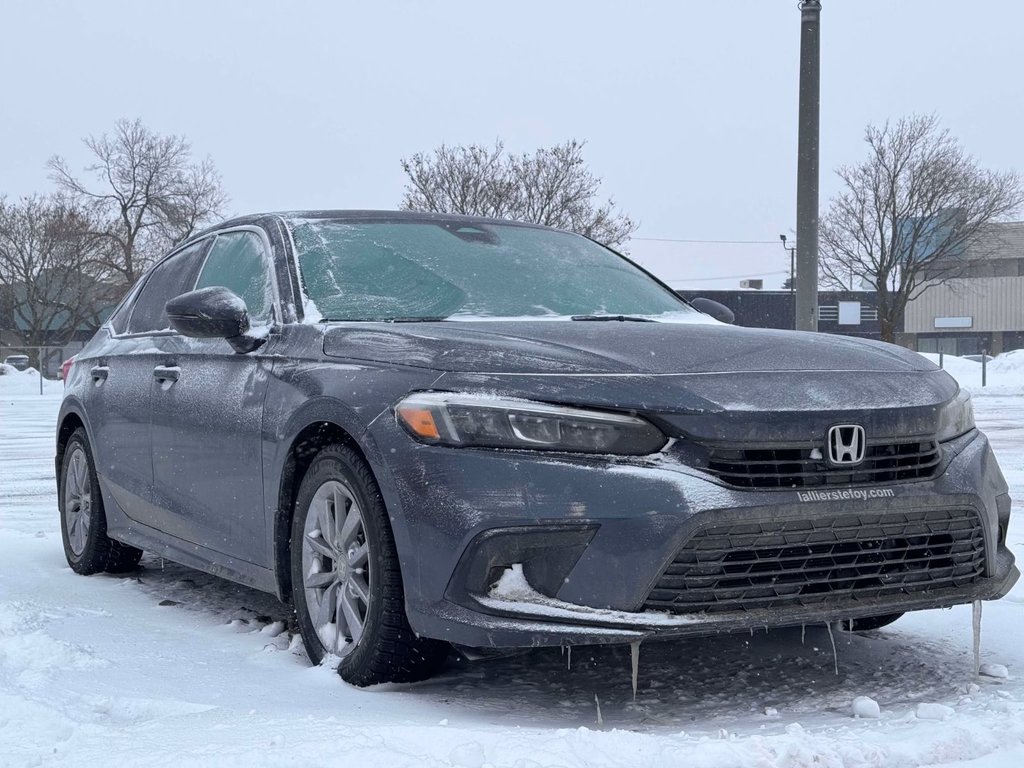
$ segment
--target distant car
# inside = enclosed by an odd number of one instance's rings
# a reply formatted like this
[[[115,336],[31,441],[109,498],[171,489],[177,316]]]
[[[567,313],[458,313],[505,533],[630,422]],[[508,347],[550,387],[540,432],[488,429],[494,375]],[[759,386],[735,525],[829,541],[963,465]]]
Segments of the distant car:
[[[320,211],[236,218],[192,238],[153,266],[71,364],[57,427],[56,462],[64,551],[78,574],[133,569],[144,550],[290,599],[311,661],[337,655],[341,677],[357,685],[420,679],[433,674],[451,647],[508,648],[603,643],[839,621],[854,629],[878,628],[907,611],[1001,597],[1019,577],[1006,538],[1011,499],[986,437],[975,428],[970,398],[951,377],[915,352],[851,337],[732,327],[699,312],[629,260],[582,236],[508,221],[417,213]]]
[[[30,362],[28,355],[10,355],[3,360],[4,364],[14,367],[16,370],[21,371],[28,369]]]
[[[976,362],[989,362],[994,359],[994,356],[989,355],[985,354],[973,354],[969,355],[964,355],[962,359],[970,360]]]

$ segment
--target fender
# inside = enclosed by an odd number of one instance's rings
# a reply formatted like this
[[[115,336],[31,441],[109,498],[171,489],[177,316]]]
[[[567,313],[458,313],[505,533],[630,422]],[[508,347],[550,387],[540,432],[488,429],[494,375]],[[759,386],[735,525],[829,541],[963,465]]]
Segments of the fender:
[[[89,441],[90,446],[95,446],[92,427],[83,405],[77,397],[71,394],[66,394],[61,404],[56,422],[55,437],[55,480],[58,486],[58,498],[60,490],[59,488],[61,464],[63,457],[63,444],[70,434],[70,430],[65,430],[65,422],[69,416],[75,416],[83,425]]]
[[[282,483],[291,482],[289,475],[289,462],[296,439],[312,425],[330,423],[346,434],[365,459],[378,484],[387,509],[400,558],[402,553],[410,551],[409,536],[392,471],[372,432],[372,425],[377,419],[389,417],[393,404],[378,396],[374,402],[355,407],[327,394],[312,397],[301,390],[315,387],[315,391],[324,392],[323,366],[303,377],[307,386],[296,386],[298,382],[293,378],[286,384],[276,376],[272,379],[264,413],[264,454],[263,469],[268,561],[273,563],[278,589],[278,597],[284,600],[290,599],[286,586],[290,577],[286,552],[291,533],[290,523],[293,510],[282,502]],[[396,393],[408,391],[401,381],[402,375],[396,371]],[[287,417],[278,423],[279,416]],[[414,378],[421,379],[421,371]],[[296,406],[293,413],[290,406]]]

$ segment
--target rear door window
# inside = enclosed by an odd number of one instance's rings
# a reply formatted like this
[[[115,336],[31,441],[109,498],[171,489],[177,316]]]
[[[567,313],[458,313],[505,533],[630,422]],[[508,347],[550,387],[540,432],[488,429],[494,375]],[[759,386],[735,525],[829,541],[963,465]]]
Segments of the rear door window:
[[[147,279],[133,306],[128,324],[127,332],[131,334],[155,332],[169,329],[170,325],[165,309],[166,302],[193,289],[202,258],[209,244],[208,239],[189,246],[168,258],[153,269]]]
[[[252,324],[264,324],[271,321],[273,302],[269,268],[262,239],[251,231],[238,231],[221,234],[217,236],[199,276],[196,289],[214,286],[226,287],[244,300]]]

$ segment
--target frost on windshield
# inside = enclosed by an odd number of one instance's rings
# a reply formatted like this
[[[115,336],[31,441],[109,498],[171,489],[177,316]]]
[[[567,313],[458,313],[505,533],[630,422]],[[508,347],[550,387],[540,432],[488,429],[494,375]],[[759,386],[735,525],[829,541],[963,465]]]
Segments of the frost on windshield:
[[[583,315],[624,315],[671,319],[701,317],[676,296],[619,255],[580,236],[528,226],[468,223],[460,220],[438,221],[395,220],[352,221],[303,219],[290,221],[305,295],[317,310],[317,319],[373,321],[447,319],[560,319]]]

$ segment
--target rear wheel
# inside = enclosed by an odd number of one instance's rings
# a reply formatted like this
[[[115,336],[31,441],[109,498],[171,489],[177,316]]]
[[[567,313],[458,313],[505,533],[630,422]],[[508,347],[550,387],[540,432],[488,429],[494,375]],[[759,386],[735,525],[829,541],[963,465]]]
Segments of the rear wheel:
[[[407,622],[397,553],[380,490],[364,461],[348,447],[339,445],[323,449],[314,459],[299,487],[292,525],[291,552],[292,598],[307,654],[315,665],[331,654],[340,658],[338,672],[347,682],[359,686],[388,682],[406,682],[425,679],[437,671],[448,652],[449,644],[417,636]]]
[[[878,629],[891,624],[903,616],[903,612],[885,615],[843,620],[840,623],[840,628],[844,631],[868,631]]]
[[[80,427],[72,435],[65,446],[59,486],[59,502],[63,545],[67,561],[74,571],[84,576],[100,572],[122,573],[136,568],[142,555],[141,550],[108,538],[104,508],[92,455],[85,430]]]

